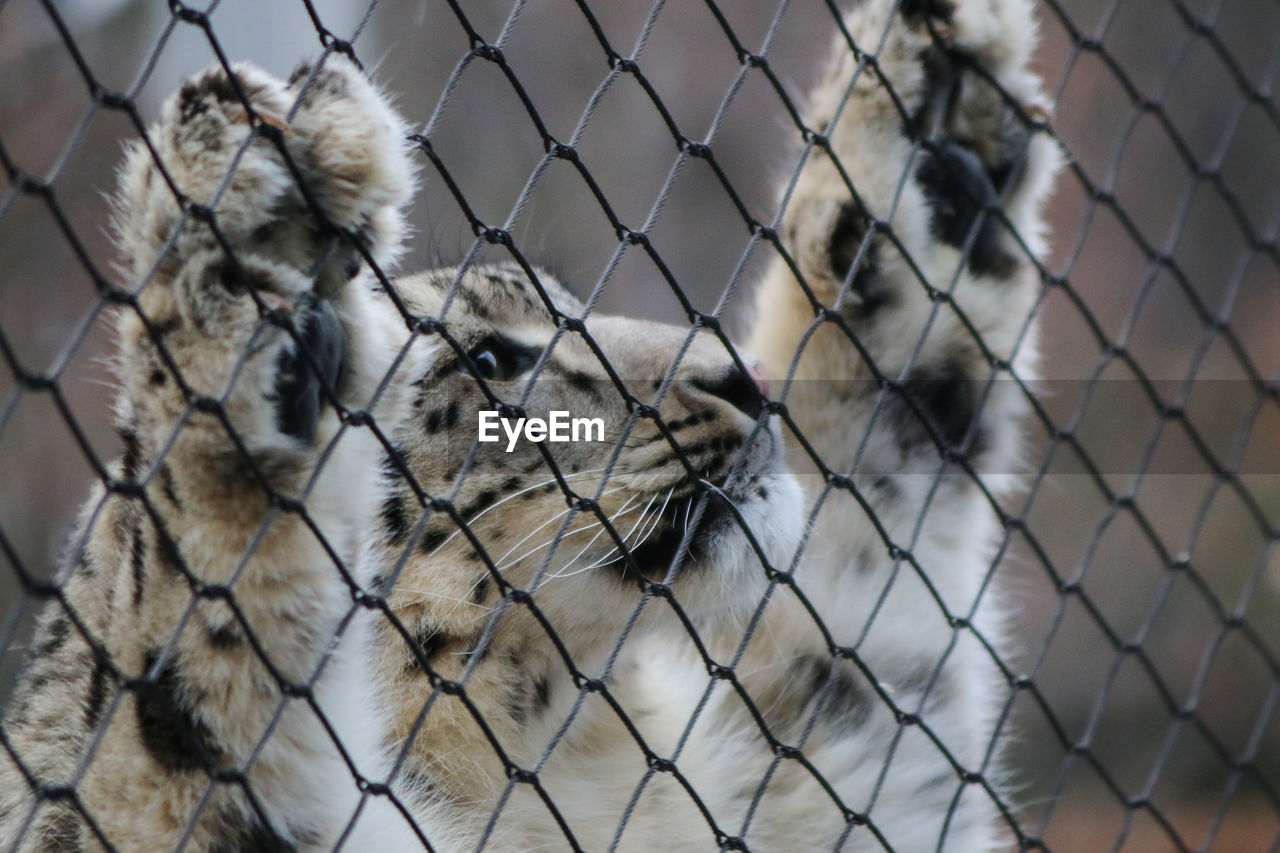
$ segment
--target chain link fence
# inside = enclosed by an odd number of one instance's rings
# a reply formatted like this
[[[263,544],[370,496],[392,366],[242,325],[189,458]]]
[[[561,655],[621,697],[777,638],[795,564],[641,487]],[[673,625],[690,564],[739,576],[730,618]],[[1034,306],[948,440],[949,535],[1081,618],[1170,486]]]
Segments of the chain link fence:
[[[1038,7],[1043,39],[1037,62],[1054,104],[1052,131],[1069,158],[1050,207],[1053,249],[1042,270],[1045,379],[1030,385],[1028,490],[1002,510],[1005,533],[991,577],[1017,604],[1005,667],[1011,686],[995,734],[1012,766],[1013,801],[1001,804],[1023,850],[1280,850],[1280,757],[1275,706],[1280,694],[1280,561],[1273,547],[1280,532],[1280,251],[1280,115],[1272,90],[1280,65],[1280,7],[1251,0],[1047,1]],[[0,563],[0,697],[8,696],[25,655],[36,611],[58,593],[49,568],[89,484],[102,478],[119,439],[109,427],[108,322],[115,282],[106,200],[123,139],[133,138],[184,74],[244,57],[283,77],[299,58],[334,51],[353,54],[392,93],[412,126],[427,185],[413,212],[417,238],[405,270],[431,267],[468,257],[548,266],[602,312],[646,316],[682,325],[714,313],[732,335],[744,326],[735,313],[762,260],[754,250],[776,209],[770,177],[787,179],[803,129],[798,110],[840,19],[836,4],[815,0],[751,3],[432,2],[388,4],[214,2],[208,9],[172,3],[0,1],[0,256]],[[555,169],[558,140],[570,141],[573,154]]]

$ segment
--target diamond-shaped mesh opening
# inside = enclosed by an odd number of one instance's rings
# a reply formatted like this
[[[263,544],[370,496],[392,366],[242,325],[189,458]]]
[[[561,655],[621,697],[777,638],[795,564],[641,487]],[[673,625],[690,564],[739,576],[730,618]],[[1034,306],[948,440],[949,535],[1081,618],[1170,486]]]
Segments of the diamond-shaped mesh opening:
[[[856,132],[806,118],[807,92],[824,85],[832,109],[857,116],[864,89],[880,87],[899,110],[914,94],[891,53],[907,20],[951,4],[880,1],[892,23],[849,28],[840,3],[370,2],[65,3],[9,0],[0,16],[0,506],[0,847],[7,849],[815,849],[1273,850],[1280,841],[1280,556],[1280,336],[1280,186],[1277,11],[1234,0],[1040,3],[1037,68],[1054,115],[1047,123],[1001,88],[1010,121],[1062,148],[1065,164],[1046,212],[1051,246],[1042,259],[997,200],[985,202],[1034,292],[996,319],[970,301],[984,236],[975,218],[942,257],[919,249],[909,222],[917,181],[948,140],[890,109],[895,150],[865,121]],[[245,59],[282,78],[301,57],[359,62],[396,101],[422,178],[404,270],[449,266],[429,311],[374,258],[373,226],[334,224],[287,126],[322,73],[313,64],[289,113],[243,116],[251,132],[221,191],[236,194],[255,145],[274,145],[327,253],[347,252],[391,307],[384,337],[391,361],[366,406],[350,404],[312,350],[292,366],[333,424],[315,438],[316,474],[294,479],[235,408],[259,376],[255,336],[212,388],[155,299],[201,232],[237,264],[257,250],[219,207],[177,198],[183,216],[132,273],[108,221],[122,143],[147,138],[161,184],[171,168],[145,125],[188,74]],[[547,445],[525,467],[494,473],[477,442],[450,432],[468,413],[424,376],[413,414],[427,453],[383,412],[425,352],[483,378],[471,274],[517,278],[549,334],[518,354],[537,380],[626,407],[600,465]],[[750,455],[695,430],[706,409],[670,416],[668,406],[702,392],[758,421],[741,442],[785,441],[802,492],[734,491]],[[666,449],[691,488],[616,502],[628,453],[647,443]],[[767,390],[750,381],[753,361],[734,344],[762,324],[792,337]],[[926,88],[956,62],[974,88],[999,76],[933,25]],[[803,215],[826,216],[803,175],[819,163],[851,221],[806,247]],[[1011,410],[1010,398],[1026,404],[1022,461],[992,471],[982,455],[1014,432],[972,428]],[[272,289],[250,285],[262,321],[304,351],[320,320],[288,319]],[[112,419],[116,317],[126,345],[152,354]],[[784,308],[751,314],[756,282],[780,274],[794,286]],[[688,381],[686,366],[711,352],[740,382]],[[537,406],[534,380],[515,393],[478,381],[490,406]],[[698,580],[707,548],[729,548],[739,574]],[[673,323],[669,333],[593,324],[612,312]],[[843,226],[841,281],[815,289],[814,251],[830,265]],[[796,512],[795,547],[782,549],[778,523],[752,502]],[[674,501],[670,553],[644,550]],[[856,366],[828,375],[809,366],[838,346]],[[846,59],[843,80],[821,83],[832,44]],[[335,538],[333,525],[367,504],[363,529]],[[189,462],[199,440],[221,446],[220,464]],[[148,397],[165,394],[167,430],[149,421]],[[873,281],[888,269],[901,288],[879,303]],[[919,323],[868,319],[913,304]],[[568,310],[543,270],[584,303]],[[627,354],[641,344],[661,351],[639,367]],[[1038,336],[1041,379],[1022,365]],[[448,567],[426,575],[414,568],[444,552]],[[261,565],[293,567],[266,587]],[[952,383],[940,353],[968,369]],[[705,516],[721,538],[696,539]],[[353,478],[336,491],[325,470]],[[510,507],[543,513],[527,525]]]

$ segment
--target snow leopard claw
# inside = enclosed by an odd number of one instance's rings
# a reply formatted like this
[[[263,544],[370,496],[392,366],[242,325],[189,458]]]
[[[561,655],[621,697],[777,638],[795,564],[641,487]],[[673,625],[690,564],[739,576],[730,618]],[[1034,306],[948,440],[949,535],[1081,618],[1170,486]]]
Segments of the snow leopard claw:
[[[336,390],[343,372],[345,339],[341,323],[331,303],[307,295],[295,310],[294,319],[297,345],[291,349],[282,350],[278,358],[274,397],[277,427],[283,433],[306,443],[314,441],[323,406]]]
[[[967,249],[968,265],[975,274],[1005,277],[1016,262],[1000,245],[998,219],[989,212],[998,206],[996,190],[982,162],[973,151],[953,141],[947,141],[934,147],[933,152],[923,158],[915,173],[930,205],[933,231],[943,242],[962,250]]]

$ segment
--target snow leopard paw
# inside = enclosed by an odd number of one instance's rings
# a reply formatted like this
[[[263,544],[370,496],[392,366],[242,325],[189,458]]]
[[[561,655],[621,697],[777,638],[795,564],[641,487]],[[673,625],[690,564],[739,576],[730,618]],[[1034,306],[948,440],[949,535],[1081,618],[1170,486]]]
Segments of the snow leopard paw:
[[[1003,464],[1016,452],[1012,424],[1017,406],[979,400],[995,365],[1018,365],[1029,375],[1034,369],[1034,341],[1025,332],[1040,286],[1036,259],[1043,249],[1040,206],[1057,165],[1056,149],[1045,129],[1046,110],[1039,81],[1027,66],[1035,37],[1030,4],[1024,0],[907,0],[873,0],[849,12],[835,58],[811,99],[806,123],[817,133],[813,150],[792,191],[781,229],[807,293],[801,303],[795,283],[762,290],[761,317],[782,313],[766,303],[787,299],[812,322],[812,297],[843,330],[828,328],[809,344],[778,326],[776,338],[792,342],[790,353],[778,346],[772,369],[786,372],[797,345],[802,349],[798,377],[855,380],[836,393],[859,412],[871,411],[883,381],[892,387],[881,429],[888,459],[925,455],[986,454],[993,464]],[[826,348],[827,334],[853,344]]]
[[[250,252],[293,267],[313,278],[324,295],[331,296],[359,271],[366,254],[382,267],[397,260],[403,233],[403,209],[414,189],[414,170],[408,155],[405,126],[389,104],[350,59],[330,54],[318,65],[303,63],[285,83],[246,63],[236,64],[231,75],[218,65],[189,78],[164,105],[160,121],[149,129],[148,142],[135,142],[127,153],[117,205],[117,230],[134,276],[146,276],[160,254],[159,273],[163,275],[199,247]]]
[[[128,154],[117,202],[117,228],[126,257],[141,285],[135,295],[137,311],[122,316],[120,369],[132,404],[166,425],[195,403],[194,423],[215,411],[226,418],[247,450],[299,448],[313,442],[326,404],[335,400],[347,358],[344,329],[339,317],[347,282],[359,274],[369,259],[380,266],[395,261],[403,230],[403,209],[414,187],[402,121],[355,65],[340,55],[329,55],[320,64],[303,64],[286,83],[244,63],[229,73],[217,66],[189,78],[163,108],[161,120],[149,130],[150,149],[139,142]]]

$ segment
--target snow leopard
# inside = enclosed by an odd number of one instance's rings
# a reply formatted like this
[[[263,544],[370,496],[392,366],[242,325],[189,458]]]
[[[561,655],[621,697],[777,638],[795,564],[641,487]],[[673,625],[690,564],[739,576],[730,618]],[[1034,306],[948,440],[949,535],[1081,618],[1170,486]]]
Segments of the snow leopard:
[[[755,230],[773,257],[757,287],[747,340],[731,342],[716,315],[692,312],[687,328],[600,314],[516,250],[502,228],[477,229],[511,260],[396,275],[423,142],[352,60],[332,51],[281,81],[246,63],[189,77],[124,159],[114,225],[125,286],[115,290],[120,456],[84,507],[61,575],[38,591],[49,599],[0,731],[0,847],[6,850],[377,851],[561,850],[974,851],[1001,849],[1019,834],[996,713],[1013,685],[992,574],[1005,497],[1016,489],[1025,382],[1036,374],[1035,318],[1046,238],[1041,212],[1057,163],[1046,98],[1029,66],[1036,33],[1030,0],[864,0],[837,22],[833,54],[804,108],[802,166],[780,191],[778,219]],[[601,421],[603,440],[479,442],[481,412],[511,423],[569,412]]]

